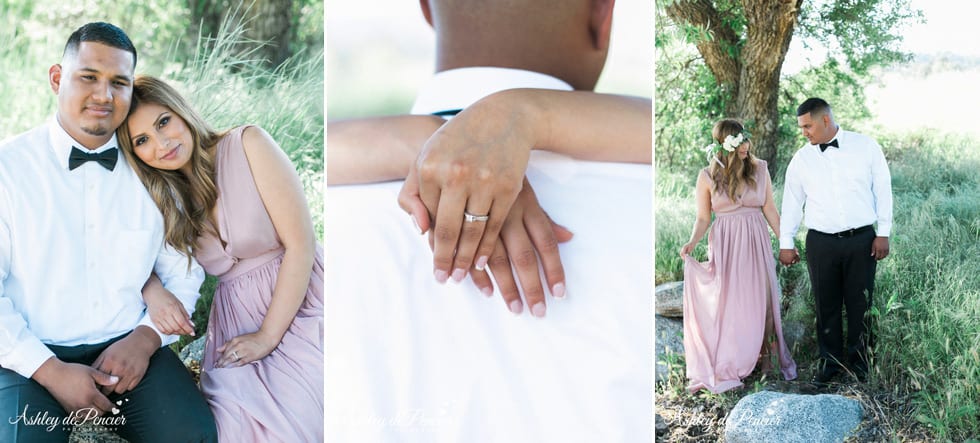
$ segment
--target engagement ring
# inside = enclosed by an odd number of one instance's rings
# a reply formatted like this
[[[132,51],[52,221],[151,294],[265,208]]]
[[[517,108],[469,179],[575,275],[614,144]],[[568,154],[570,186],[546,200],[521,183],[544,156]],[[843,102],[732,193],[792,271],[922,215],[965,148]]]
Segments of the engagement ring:
[[[467,222],[485,222],[489,219],[489,215],[475,215],[468,212],[464,210],[464,220]]]
[[[236,360],[240,360],[241,359],[238,355],[236,351],[233,351],[232,354],[234,356]]]

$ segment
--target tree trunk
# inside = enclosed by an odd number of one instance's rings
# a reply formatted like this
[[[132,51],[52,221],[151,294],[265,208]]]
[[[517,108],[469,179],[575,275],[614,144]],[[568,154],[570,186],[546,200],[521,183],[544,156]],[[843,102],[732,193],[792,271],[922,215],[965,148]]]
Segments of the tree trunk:
[[[738,95],[736,101],[736,116],[744,121],[752,132],[755,155],[768,162],[770,174],[775,173],[777,149],[779,113],[778,106],[779,81],[782,67],[790,43],[802,0],[790,2],[765,0],[750,0],[743,3],[748,24],[746,42],[742,51],[742,70],[739,80]]]
[[[198,30],[204,36],[215,36],[223,19],[239,20],[245,27],[243,37],[250,41],[240,43],[243,51],[253,50],[249,58],[264,59],[269,67],[278,66],[290,56],[289,40],[291,35],[292,11],[292,0],[256,0],[246,3],[227,0],[188,0],[193,22],[200,25],[196,27],[192,26],[189,32],[193,33],[192,37],[196,38]]]
[[[768,162],[770,173],[775,172],[777,145],[779,80],[782,66],[792,37],[802,0],[742,0],[747,27],[744,43],[726,23],[733,20],[732,11],[718,11],[711,0],[676,0],[666,7],[667,15],[677,23],[686,24],[708,31],[710,38],[703,39],[696,44],[699,52],[721,88],[734,99],[728,103],[725,110],[726,114],[743,120],[751,133],[756,156]]]

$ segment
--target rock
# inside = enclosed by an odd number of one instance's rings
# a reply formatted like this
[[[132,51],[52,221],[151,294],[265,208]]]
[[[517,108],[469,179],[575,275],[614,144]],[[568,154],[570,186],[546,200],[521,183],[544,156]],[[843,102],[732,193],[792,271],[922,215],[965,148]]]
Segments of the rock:
[[[103,427],[94,425],[90,423],[86,423],[75,427],[69,437],[68,443],[128,443],[128,441]]]
[[[203,351],[207,336],[205,334],[184,347],[179,353],[179,357],[186,366],[191,367],[193,362],[197,362],[199,364],[203,358]]]
[[[657,314],[665,317],[676,318],[681,318],[683,315],[683,281],[663,283],[655,288],[655,308]]]
[[[669,428],[665,421],[659,414],[655,414],[655,432],[657,436],[663,436],[668,432]]]
[[[858,401],[841,396],[828,394],[814,395],[787,394],[769,391],[762,391],[742,398],[730,412],[725,422],[725,442],[732,443],[770,441],[785,443],[840,442],[851,435],[861,423],[864,410]]]
[[[656,334],[655,338],[656,380],[658,382],[666,380],[669,374],[669,369],[664,362],[668,353],[683,356],[684,351],[683,344],[683,323],[681,320],[655,315],[655,324]]]

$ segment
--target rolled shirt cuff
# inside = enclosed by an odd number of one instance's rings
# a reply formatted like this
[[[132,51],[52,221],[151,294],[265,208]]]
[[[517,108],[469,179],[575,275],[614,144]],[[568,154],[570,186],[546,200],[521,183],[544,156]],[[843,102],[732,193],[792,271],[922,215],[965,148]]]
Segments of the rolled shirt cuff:
[[[152,320],[148,314],[144,314],[137,326],[144,325],[150,328],[158,335],[161,340],[161,347],[167,346],[177,341],[178,337],[179,336],[173,335],[162,334],[154,324]]]
[[[795,248],[795,244],[793,238],[794,237],[781,237],[779,243],[779,244],[780,249],[793,249]]]
[[[879,224],[875,231],[876,232],[876,236],[881,237],[890,237],[891,225],[890,223],[888,224]]]
[[[56,355],[36,337],[32,337],[29,339],[18,342],[12,350],[7,355],[2,364],[3,368],[11,370],[27,378],[31,378],[38,368],[46,361]]]

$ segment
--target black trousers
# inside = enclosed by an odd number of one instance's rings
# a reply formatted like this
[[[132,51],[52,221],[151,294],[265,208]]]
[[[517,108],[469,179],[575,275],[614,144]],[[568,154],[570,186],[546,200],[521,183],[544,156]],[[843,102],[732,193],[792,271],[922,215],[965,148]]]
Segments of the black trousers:
[[[157,350],[151,357],[147,371],[138,385],[131,391],[120,394],[113,393],[107,396],[120,410],[118,414],[106,414],[105,421],[100,423],[132,443],[141,442],[217,442],[217,431],[213,416],[203,396],[197,387],[190,373],[168,346]],[[0,424],[0,442],[67,442],[73,423],[80,423],[86,416],[85,410],[75,415],[69,415],[45,388],[35,381],[8,369],[0,367],[0,418],[7,423]],[[109,345],[124,337],[118,337],[104,343],[70,347],[48,346],[61,361],[90,365]]]
[[[810,230],[806,238],[806,255],[812,290],[815,298],[817,322],[817,340],[820,356],[824,364],[867,365],[867,351],[874,343],[873,327],[868,310],[872,306],[876,260],[871,254],[872,243],[876,235],[872,228],[849,237],[841,237]],[[843,336],[843,316],[842,307],[846,309],[847,325],[846,354]]]

